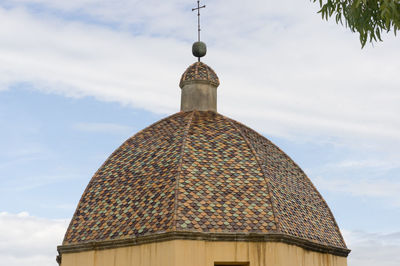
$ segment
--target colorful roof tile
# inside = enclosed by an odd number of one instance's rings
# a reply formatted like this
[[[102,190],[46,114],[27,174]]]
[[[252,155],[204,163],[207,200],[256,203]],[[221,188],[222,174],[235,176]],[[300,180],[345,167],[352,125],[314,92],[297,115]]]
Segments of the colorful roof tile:
[[[158,122],[141,131],[122,144],[107,160],[94,175],[82,196],[64,239],[64,246],[93,242],[130,239],[175,232],[210,233],[237,233],[265,235],[283,235],[322,246],[346,249],[345,243],[329,207],[305,174],[288,156],[270,141],[250,128],[217,113],[193,111],[177,113]]]
[[[188,67],[184,73],[182,74],[180,82],[180,88],[183,88],[184,85],[189,84],[194,81],[206,82],[218,87],[220,83],[218,77],[212,68],[202,62],[196,62]]]

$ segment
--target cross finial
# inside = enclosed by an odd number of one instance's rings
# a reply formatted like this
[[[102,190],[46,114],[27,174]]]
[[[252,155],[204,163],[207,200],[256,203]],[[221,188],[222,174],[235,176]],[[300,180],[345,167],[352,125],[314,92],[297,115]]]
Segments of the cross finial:
[[[199,12],[197,13],[198,19],[198,40],[200,43],[200,30],[201,32],[200,23],[200,10],[201,8],[205,8],[206,6],[207,5],[200,6],[200,0],[198,0],[197,3],[197,8],[192,8],[192,12],[193,11],[197,10]]]

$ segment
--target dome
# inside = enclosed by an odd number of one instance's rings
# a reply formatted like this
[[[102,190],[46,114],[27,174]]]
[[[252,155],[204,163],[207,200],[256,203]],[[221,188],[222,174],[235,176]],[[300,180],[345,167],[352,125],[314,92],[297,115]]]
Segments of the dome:
[[[232,241],[275,241],[288,243],[308,249],[344,256],[349,253],[335,220],[327,204],[306,175],[286,154],[270,141],[250,128],[218,113],[209,111],[180,112],[161,120],[141,131],[126,141],[117,149],[111,155],[95,174],[84,192],[64,238],[62,249],[66,250],[90,245],[94,247],[119,246],[173,239],[196,239]],[[196,63],[189,68],[182,77],[182,81],[191,80],[190,75],[204,71],[202,64]],[[219,80],[211,75],[210,68],[207,68],[207,79]]]
[[[180,86],[182,89],[184,85],[189,84],[193,82],[201,82],[208,83],[216,87],[218,87],[220,83],[217,75],[211,67],[210,67],[206,64],[202,62],[196,62],[188,67],[184,73],[182,75],[180,82]]]

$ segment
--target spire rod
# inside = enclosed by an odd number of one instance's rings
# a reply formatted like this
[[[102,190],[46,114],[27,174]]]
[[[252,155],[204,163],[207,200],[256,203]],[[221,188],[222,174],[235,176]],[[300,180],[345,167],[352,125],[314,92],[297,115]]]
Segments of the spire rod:
[[[197,10],[198,22],[198,42],[200,42],[200,34],[201,30],[200,23],[200,10],[201,8],[205,8],[206,6],[207,5],[200,6],[200,0],[198,0],[197,3],[197,8],[192,8],[192,12],[193,11]]]
[[[200,9],[206,7],[206,5],[200,6],[200,0],[197,0],[197,6],[196,8],[192,8],[192,12],[193,11],[197,10],[198,24],[198,41],[193,44],[192,49],[192,54],[196,57],[198,58],[198,62],[200,62],[200,58],[206,55],[207,49],[206,44],[200,41],[200,35],[201,31],[200,22]]]

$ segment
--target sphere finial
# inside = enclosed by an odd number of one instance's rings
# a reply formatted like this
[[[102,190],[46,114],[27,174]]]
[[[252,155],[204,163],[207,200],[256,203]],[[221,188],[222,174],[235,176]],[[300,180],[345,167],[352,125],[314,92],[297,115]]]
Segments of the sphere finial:
[[[207,47],[205,43],[200,41],[198,41],[194,43],[192,47],[192,54],[200,60],[200,58],[206,55],[207,51]]]

